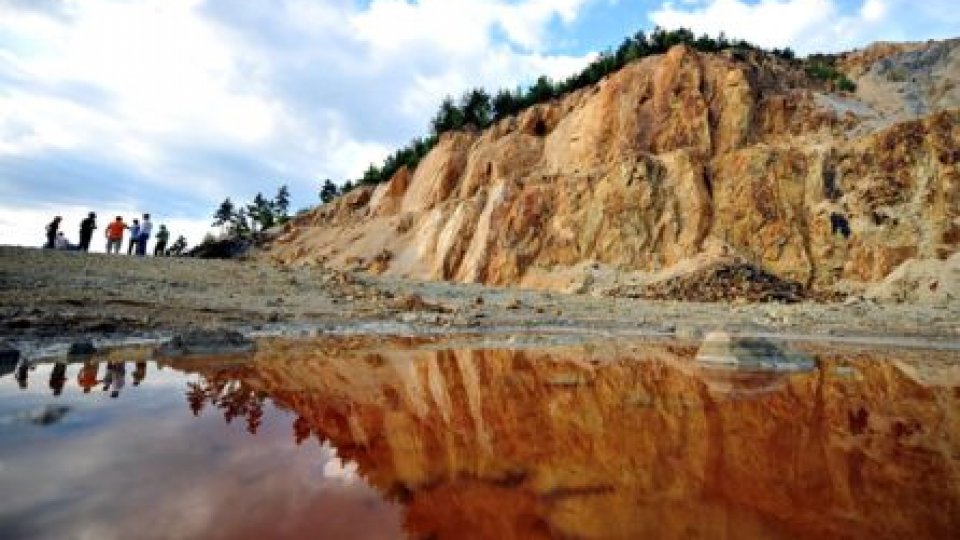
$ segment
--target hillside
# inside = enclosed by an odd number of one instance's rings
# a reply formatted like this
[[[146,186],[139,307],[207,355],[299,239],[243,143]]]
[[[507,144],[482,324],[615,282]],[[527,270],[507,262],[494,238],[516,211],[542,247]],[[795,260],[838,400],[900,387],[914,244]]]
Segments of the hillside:
[[[835,58],[835,67],[856,84],[855,93],[835,92],[835,83],[812,76],[801,63],[759,53],[702,53],[682,45],[632,63],[597,84],[525,110],[482,130],[446,132],[414,170],[402,168],[384,185],[359,188],[294,220],[261,256],[285,264],[321,264],[340,269],[362,269],[385,275],[617,295],[643,294],[649,284],[688,275],[733,262],[751,265],[812,291],[863,291],[906,264],[925,271],[897,273],[914,281],[872,288],[876,295],[898,295],[904,299],[950,299],[957,293],[960,229],[960,39],[914,44],[879,44]]]

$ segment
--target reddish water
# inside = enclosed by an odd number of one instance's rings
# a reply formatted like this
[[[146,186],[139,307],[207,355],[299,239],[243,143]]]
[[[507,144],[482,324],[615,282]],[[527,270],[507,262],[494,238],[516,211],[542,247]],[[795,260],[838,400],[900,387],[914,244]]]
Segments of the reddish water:
[[[255,358],[120,361],[123,355],[71,364],[42,364],[26,374],[7,373],[0,381],[0,535],[4,538],[263,538],[267,537],[412,538],[951,538],[960,527],[960,361],[955,351],[815,352],[816,366],[793,374],[708,369],[693,360],[696,348],[667,343],[543,349],[445,349],[397,340],[362,350],[331,341],[262,343]]]

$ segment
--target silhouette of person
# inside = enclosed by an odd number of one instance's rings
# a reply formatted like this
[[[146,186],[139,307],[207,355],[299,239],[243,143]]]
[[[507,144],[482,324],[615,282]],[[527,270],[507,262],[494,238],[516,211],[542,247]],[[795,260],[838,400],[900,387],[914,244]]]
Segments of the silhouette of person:
[[[123,221],[122,216],[116,216],[115,220],[106,226],[105,235],[107,239],[106,249],[107,253],[119,253],[121,248],[124,231],[127,229],[127,225]]]
[[[28,377],[29,365],[27,361],[22,359],[18,365],[16,371],[16,378],[18,385],[21,390],[26,390],[28,386]]]
[[[138,219],[133,219],[132,225],[128,227],[130,231],[130,236],[128,246],[127,254],[131,255],[136,247],[139,245],[140,224]]]
[[[56,363],[51,371],[49,382],[49,386],[53,391],[53,395],[57,396],[61,395],[67,379],[66,374],[66,363]]]
[[[141,221],[138,237],[138,241],[135,252],[139,256],[146,256],[146,247],[152,232],[152,223],[150,220],[150,214],[144,213],[142,223]]]
[[[80,232],[79,249],[83,251],[88,251],[90,244],[93,232],[97,228],[95,220],[96,216],[95,212],[90,212],[87,217],[81,221],[80,228]]]
[[[118,398],[121,391],[125,383],[125,362],[109,362],[104,380],[103,391],[111,390],[110,395],[111,398]]]
[[[132,382],[133,386],[138,386],[144,379],[146,375],[147,369],[147,364],[145,361],[135,362],[135,368],[132,374]]]
[[[85,361],[77,377],[77,383],[82,389],[83,393],[89,393],[93,387],[97,385],[99,381],[97,378],[99,363],[89,361]]]
[[[165,255],[166,246],[169,238],[169,232],[164,224],[161,224],[157,233],[154,254],[155,257]]]
[[[49,249],[53,249],[55,246],[55,242],[57,235],[59,231],[59,227],[62,217],[57,215],[46,227],[46,242],[43,248]]]

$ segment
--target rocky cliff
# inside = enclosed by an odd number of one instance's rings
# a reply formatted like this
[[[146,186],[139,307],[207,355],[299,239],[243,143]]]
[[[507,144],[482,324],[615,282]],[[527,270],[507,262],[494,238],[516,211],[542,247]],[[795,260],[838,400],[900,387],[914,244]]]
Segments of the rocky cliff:
[[[231,367],[205,360],[194,363],[206,381],[194,407],[206,400],[228,415],[242,413],[249,396],[267,397],[296,415],[292,431],[298,443],[318,439],[335,446],[342,461],[355,463],[361,478],[404,507],[407,531],[415,538],[862,538],[947,537],[960,526],[960,419],[957,415],[959,373],[952,352],[813,351],[817,366],[796,374],[718,370],[693,360],[696,347],[652,343],[603,347],[502,350],[436,350],[397,341],[376,350],[360,351],[298,343],[283,347],[264,347],[253,362]]]
[[[960,39],[919,44],[882,44],[841,56],[835,65],[858,84],[855,94],[834,92],[830,83],[811,79],[800,64],[760,54],[703,54],[684,46],[634,62],[595,85],[505,119],[483,132],[447,132],[414,171],[401,169],[388,183],[356,190],[295,220],[264,256],[285,263],[318,263],[407,277],[584,291],[662,280],[724,260],[744,261],[815,290],[881,281],[909,259],[944,261],[960,247]]]

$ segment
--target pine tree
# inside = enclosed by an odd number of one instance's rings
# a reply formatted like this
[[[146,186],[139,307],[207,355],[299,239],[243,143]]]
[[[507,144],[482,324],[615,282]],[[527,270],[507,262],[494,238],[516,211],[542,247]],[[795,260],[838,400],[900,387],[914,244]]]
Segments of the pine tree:
[[[331,179],[327,178],[323,183],[320,191],[319,196],[321,200],[324,204],[328,203],[334,200],[339,194],[339,192],[336,186]]]
[[[282,185],[279,189],[271,205],[273,213],[273,221],[278,224],[286,222],[289,218],[288,212],[289,208],[289,199],[290,197],[288,188],[286,185]]]
[[[212,225],[215,227],[219,227],[227,225],[233,222],[235,211],[235,206],[228,196],[221,204],[213,215],[214,221]]]
[[[472,124],[474,126],[481,129],[486,128],[490,124],[492,113],[492,109],[490,96],[481,88],[476,88],[467,92],[461,97],[460,108],[462,112],[464,125]]]
[[[166,251],[166,256],[181,256],[185,253],[187,246],[187,241],[183,235],[179,235],[175,241]]]
[[[273,226],[275,221],[275,217],[273,205],[273,201],[267,200],[261,193],[257,193],[252,203],[246,206],[246,214],[254,224],[259,224],[260,230],[264,230]]]

